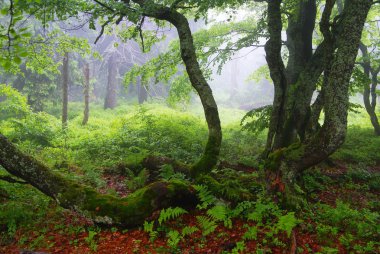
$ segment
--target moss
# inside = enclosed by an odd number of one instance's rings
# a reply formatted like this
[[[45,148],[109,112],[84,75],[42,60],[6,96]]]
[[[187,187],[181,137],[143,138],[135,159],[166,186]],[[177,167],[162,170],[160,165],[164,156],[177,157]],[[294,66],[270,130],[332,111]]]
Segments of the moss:
[[[280,166],[280,164],[284,156],[285,151],[286,149],[282,148],[284,149],[279,149],[269,154],[268,158],[265,163],[265,168],[273,171],[278,170]]]
[[[216,164],[218,159],[220,147],[220,141],[217,137],[209,136],[209,137],[204,153],[198,162],[197,162],[191,167],[190,171],[193,178],[197,178],[200,175],[209,173]]]

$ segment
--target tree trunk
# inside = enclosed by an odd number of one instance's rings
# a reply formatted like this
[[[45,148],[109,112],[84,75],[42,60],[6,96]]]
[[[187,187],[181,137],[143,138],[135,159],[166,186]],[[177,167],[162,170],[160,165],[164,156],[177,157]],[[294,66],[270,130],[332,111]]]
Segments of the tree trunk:
[[[112,53],[112,54],[109,59],[108,64],[108,78],[106,94],[104,105],[104,109],[108,109],[108,108],[112,109],[116,107],[117,105],[117,71],[118,73],[117,66],[117,58],[115,53]]]
[[[376,113],[376,98],[377,100],[376,92],[377,82],[378,84],[377,76],[380,70],[374,70],[371,64],[367,46],[361,43],[359,48],[363,56],[363,62],[362,66],[364,70],[364,74],[365,74],[367,78],[371,80],[371,84],[364,84],[363,99],[366,110],[369,116],[376,135],[380,137],[380,125]]]
[[[347,0],[338,27],[339,33],[335,35],[336,39],[337,50],[331,57],[331,62],[325,71],[329,74],[324,76],[325,80],[323,90],[323,95],[325,115],[325,120],[323,125],[319,131],[314,135],[300,143],[296,143],[286,148],[273,152],[269,157],[267,166],[270,170],[267,172],[268,176],[268,189],[277,192],[282,192],[285,203],[289,205],[296,204],[293,199],[296,188],[295,181],[298,175],[304,170],[326,159],[342,145],[346,136],[347,120],[347,116],[349,101],[349,82],[355,62],[363,27],[369,10],[373,1],[365,0]],[[268,18],[270,18],[269,5],[268,6]]]
[[[9,173],[24,180],[39,190],[46,195],[57,201],[60,206],[70,209],[82,212],[99,223],[104,224],[110,224],[123,227],[134,227],[142,224],[154,211],[172,206],[179,206],[187,209],[195,207],[197,200],[195,191],[191,186],[179,181],[173,181],[167,182],[163,181],[155,182],[137,191],[125,198],[119,198],[109,195],[100,194],[93,189],[65,178],[61,175],[53,172],[43,164],[33,158],[22,153],[19,149],[0,134],[0,165],[6,169]]]
[[[142,85],[141,78],[139,78],[137,85],[138,102],[139,104],[143,104],[146,100],[147,102],[148,96],[147,88],[143,83]]]
[[[84,114],[83,118],[82,125],[86,125],[88,121],[89,117],[89,110],[90,90],[90,84],[89,64],[87,63],[85,63],[83,71],[84,77],[84,92],[83,90],[84,96],[84,104],[85,102]]]
[[[218,108],[211,90],[200,68],[195,51],[192,34],[188,21],[185,16],[174,9],[163,6],[150,1],[134,0],[143,10],[143,15],[155,18],[161,20],[166,20],[175,26],[178,32],[180,44],[181,56],[186,68],[191,84],[197,92],[202,103],[209,132],[208,138],[204,153],[199,161],[192,166],[192,176],[195,177],[199,176],[200,174],[209,173],[216,164],[219,156],[222,138],[222,134]],[[123,0],[128,4],[130,1]]]
[[[65,129],[67,128],[68,116],[68,80],[69,76],[68,72],[69,66],[69,54],[67,51],[64,55],[63,60],[62,79],[63,80],[62,87],[62,128]]]

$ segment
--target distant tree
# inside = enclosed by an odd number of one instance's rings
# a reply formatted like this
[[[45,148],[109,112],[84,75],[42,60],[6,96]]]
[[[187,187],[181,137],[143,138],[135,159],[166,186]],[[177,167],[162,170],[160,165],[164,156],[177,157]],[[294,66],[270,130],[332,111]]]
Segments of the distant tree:
[[[84,92],[84,104],[85,104],[83,120],[82,121],[82,125],[86,125],[89,119],[90,107],[89,103],[90,101],[90,73],[89,64],[87,61],[84,65],[83,69],[84,83],[83,94]]]
[[[118,87],[117,83],[118,73],[118,61],[116,53],[112,53],[109,58],[108,61],[108,73],[107,86],[105,100],[104,105],[104,109],[110,108],[111,109],[115,108],[117,105],[117,93]]]
[[[62,70],[62,128],[65,129],[67,128],[68,114],[68,104],[69,96],[68,98],[69,80],[69,53],[65,52],[63,59]]]

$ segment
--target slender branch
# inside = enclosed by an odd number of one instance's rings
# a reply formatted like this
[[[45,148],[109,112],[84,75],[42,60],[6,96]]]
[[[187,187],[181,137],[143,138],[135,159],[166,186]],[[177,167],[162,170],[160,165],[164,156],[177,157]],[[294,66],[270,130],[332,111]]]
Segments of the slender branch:
[[[95,44],[96,44],[103,34],[104,32],[105,27],[117,16],[117,14],[113,14],[115,15],[111,15],[113,16],[110,18],[104,23],[103,24],[101,27],[101,30],[94,43]]]
[[[97,0],[92,0],[97,3],[101,6],[105,8],[110,11],[115,12],[115,10],[109,6]]]

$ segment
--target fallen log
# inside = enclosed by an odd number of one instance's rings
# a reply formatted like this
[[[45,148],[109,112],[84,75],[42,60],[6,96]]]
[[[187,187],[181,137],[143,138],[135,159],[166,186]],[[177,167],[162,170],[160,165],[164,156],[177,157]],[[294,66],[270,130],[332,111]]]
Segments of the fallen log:
[[[46,195],[54,199],[62,207],[78,211],[93,219],[96,223],[109,224],[125,227],[134,227],[142,224],[154,211],[172,206],[178,206],[188,209],[196,206],[197,200],[195,190],[188,184],[184,182],[176,180],[170,181],[160,181],[154,182],[137,191],[125,198],[118,198],[114,196],[101,194],[94,189],[66,178],[62,175],[51,170],[45,165],[34,158],[25,154],[13,144],[4,136],[0,134],[0,164],[6,171],[32,185]]]

